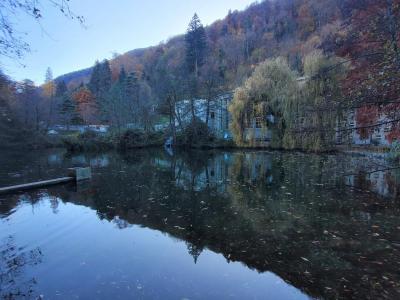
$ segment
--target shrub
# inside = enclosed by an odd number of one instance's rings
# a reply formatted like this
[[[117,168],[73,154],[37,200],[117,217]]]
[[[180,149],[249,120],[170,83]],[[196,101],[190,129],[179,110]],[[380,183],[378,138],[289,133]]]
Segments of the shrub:
[[[180,135],[177,136],[177,143],[181,145],[190,146],[205,146],[215,141],[215,138],[206,123],[202,122],[200,119],[196,118],[183,130]]]
[[[113,139],[109,136],[100,135],[93,131],[84,131],[86,132],[76,135],[70,135],[63,138],[63,143],[67,149],[67,150],[72,151],[96,151],[105,150],[113,148]]]
[[[119,149],[125,149],[138,148],[146,146],[155,146],[163,144],[163,134],[156,132],[146,132],[142,130],[134,129],[127,130],[119,137],[118,146]]]

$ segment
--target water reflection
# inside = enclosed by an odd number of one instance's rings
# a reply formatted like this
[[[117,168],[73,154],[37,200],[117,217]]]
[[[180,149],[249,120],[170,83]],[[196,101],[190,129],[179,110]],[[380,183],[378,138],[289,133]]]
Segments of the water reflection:
[[[399,183],[392,170],[382,175],[364,176],[370,167],[359,158],[340,156],[324,156],[260,152],[201,152],[179,153],[171,156],[162,151],[153,150],[119,154],[114,153],[98,156],[61,156],[59,165],[91,163],[95,169],[93,182],[75,186],[54,187],[43,193],[30,194],[30,199],[19,196],[9,197],[1,202],[0,213],[4,218],[9,217],[20,203],[40,203],[45,197],[55,215],[60,211],[60,203],[71,203],[78,207],[90,207],[100,220],[109,221],[121,230],[137,225],[159,231],[185,243],[187,252],[196,264],[207,250],[222,254],[228,262],[240,262],[248,268],[262,273],[270,271],[312,298],[356,298],[361,299],[398,298],[400,294],[400,275],[398,271],[400,260],[400,213],[397,199]]]
[[[40,248],[24,251],[24,249],[18,249],[15,243],[13,236],[10,236],[0,241],[0,296],[4,299],[27,299],[34,298],[36,294],[35,290],[36,278],[28,278],[25,273],[25,269],[40,263],[42,259],[42,254]]]
[[[381,196],[387,198],[398,198],[400,190],[399,188],[400,176],[400,168],[392,170],[390,167],[389,169],[379,170],[369,171],[371,172],[360,171],[356,174],[346,176],[346,181],[347,185],[356,188],[360,190],[365,190],[374,193],[378,196]]]

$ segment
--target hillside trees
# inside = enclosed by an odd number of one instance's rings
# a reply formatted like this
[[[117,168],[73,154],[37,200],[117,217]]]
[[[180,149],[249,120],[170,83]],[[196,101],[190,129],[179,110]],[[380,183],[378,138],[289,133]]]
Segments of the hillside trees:
[[[262,1],[253,4],[243,11],[231,11],[226,18],[206,27],[202,26],[199,17],[195,16],[191,21],[186,35],[175,37],[157,46],[131,51],[111,61],[114,78],[118,77],[119,67],[123,64],[127,73],[136,72],[139,77],[144,76],[152,90],[157,90],[158,81],[153,80],[157,74],[157,65],[164,60],[167,68],[175,64],[177,58],[179,63],[187,66],[187,74],[183,79],[188,79],[188,74],[196,74],[201,75],[201,66],[207,59],[220,60],[223,64],[225,85],[233,89],[243,83],[257,64],[268,58],[280,56],[285,57],[292,54],[294,63],[301,64],[297,54],[305,55],[308,49],[303,50],[303,45],[308,44],[308,40],[321,39],[321,31],[332,22],[342,23],[342,15],[352,13],[350,8],[341,2],[358,2],[347,0],[326,0],[322,1],[312,0],[282,0],[278,1]],[[174,55],[170,55],[171,52],[180,52],[178,58]],[[333,43],[336,48],[329,50],[334,52],[339,45]],[[87,76],[85,72],[78,76]],[[303,34],[303,23],[306,33]],[[82,79],[73,82],[80,82]],[[165,57],[164,53],[169,53]]]
[[[108,60],[105,60],[101,63],[97,61],[96,62],[92,72],[88,86],[91,92],[94,96],[95,101],[98,108],[99,120],[104,121],[108,121],[107,108],[107,103],[109,95],[108,94],[110,90],[112,83],[112,75],[110,65]]]
[[[15,117],[11,109],[10,104],[15,101],[15,95],[13,89],[13,85],[9,78],[0,71],[0,138],[1,142],[0,144],[0,148],[11,146],[22,136],[23,131],[17,122],[16,123]]]
[[[139,78],[136,72],[127,73],[124,66],[121,66],[118,76],[113,76],[110,64],[108,60],[104,60],[102,63],[96,62],[91,75],[88,85],[88,90],[83,89],[78,95],[86,98],[86,104],[89,100],[93,105],[86,105],[86,112],[91,109],[94,113],[98,115],[98,122],[105,122],[116,127],[119,131],[125,127],[129,127],[142,128],[146,130],[150,130],[154,119],[154,96],[150,87],[145,78]]]
[[[23,125],[27,128],[35,128],[38,132],[40,120],[42,116],[41,105],[41,98],[38,91],[36,85],[35,87],[34,82],[28,79],[24,79],[21,83],[17,84],[16,89],[16,102],[13,108],[15,112],[19,117]]]
[[[131,118],[130,122],[134,124],[139,124],[139,120],[140,114],[139,110],[140,100],[140,88],[139,81],[138,77],[135,72],[131,72],[125,79],[120,78],[120,82],[124,90],[123,93],[125,98],[126,104],[130,114]]]
[[[156,46],[145,49],[138,49],[117,57],[109,62],[97,62],[89,79],[90,71],[81,72],[79,80],[74,78],[75,85],[89,80],[88,87],[97,107],[91,115],[102,115],[92,122],[110,122],[110,112],[105,111],[106,105],[110,110],[113,99],[120,103],[121,114],[127,114],[122,123],[138,124],[144,128],[145,119],[153,119],[155,106],[160,113],[169,115],[171,129],[179,120],[174,108],[177,101],[189,99],[192,105],[190,113],[194,116],[193,99],[208,99],[208,115],[214,96],[234,89],[239,86],[244,87],[244,82],[254,71],[259,63],[275,57],[284,57],[291,71],[309,77],[299,83],[300,89],[296,104],[299,109],[298,114],[307,116],[307,122],[301,122],[301,117],[292,118],[296,122],[290,122],[283,117],[280,142],[286,147],[303,147],[298,142],[299,135],[302,143],[307,141],[308,147],[322,148],[331,144],[331,129],[325,141],[317,136],[324,134],[321,125],[331,128],[331,122],[318,116],[333,116],[341,109],[356,109],[356,118],[363,127],[375,124],[375,113],[385,113],[395,120],[399,110],[398,97],[400,90],[398,79],[400,75],[397,67],[399,43],[399,0],[365,0],[361,1],[345,0],[282,0],[278,1],[263,1],[253,4],[243,11],[231,11],[226,18],[206,27],[202,25],[197,15],[191,20],[186,35],[178,36]],[[341,82],[344,62],[336,59],[335,55],[343,57],[351,63],[347,78]],[[242,88],[238,96],[252,99],[247,90]],[[306,58],[308,63],[317,74],[304,70]],[[320,58],[315,52],[317,48],[325,54]],[[266,127],[277,129],[276,125],[267,122]],[[343,98],[337,93],[342,87],[344,93]],[[360,130],[372,132],[373,127]],[[390,127],[395,129],[398,124],[394,123]],[[350,104],[342,99],[351,99]],[[363,109],[364,104],[372,109]],[[84,118],[86,123],[93,118]],[[289,135],[297,131],[294,137]],[[277,110],[278,114],[286,111]],[[369,136],[364,131],[362,136]],[[125,69],[120,71],[121,64]]]
[[[56,83],[56,89],[55,96],[57,100],[58,106],[58,110],[62,123],[67,126],[67,130],[69,130],[70,125],[76,125],[84,123],[80,114],[79,108],[75,100],[70,92],[69,92],[65,83],[63,80]]]
[[[67,130],[69,130],[71,124],[72,125],[78,125],[83,123],[83,121],[81,117],[76,103],[69,93],[65,92],[61,97],[61,104],[59,108],[59,112],[62,118],[63,123],[67,126]]]
[[[199,68],[203,65],[206,52],[207,43],[205,30],[197,14],[195,14],[189,24],[187,32],[185,37],[186,47],[186,62],[189,72],[194,73],[196,77],[199,75]]]
[[[66,85],[65,81],[62,80],[55,83],[56,86],[55,91],[55,97],[60,97],[64,95],[68,90],[67,86]]]
[[[118,129],[118,132],[120,132],[122,128],[123,124],[127,124],[128,117],[127,115],[129,111],[128,108],[124,91],[123,82],[116,81],[112,86],[108,92],[107,95],[103,101],[102,105],[102,109],[107,121]]]
[[[352,100],[351,107],[356,109],[356,116],[358,123],[358,132],[363,140],[370,137],[374,129],[382,126],[389,127],[388,136],[389,140],[400,139],[400,135],[395,134],[400,132],[400,118],[400,83],[398,79],[400,75],[400,0],[365,0],[361,6],[350,2],[350,7],[353,11],[350,21],[350,26],[347,37],[342,48],[337,49],[340,55],[347,55],[351,57],[353,65],[344,86],[344,91],[347,97]],[[389,124],[380,124],[378,117],[381,113],[391,120]]]

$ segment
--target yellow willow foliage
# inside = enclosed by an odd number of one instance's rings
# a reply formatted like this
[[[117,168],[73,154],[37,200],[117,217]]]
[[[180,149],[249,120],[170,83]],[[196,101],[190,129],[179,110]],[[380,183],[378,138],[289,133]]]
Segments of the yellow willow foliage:
[[[230,128],[233,134],[234,139],[237,145],[243,145],[244,141],[243,136],[244,138],[245,120],[245,111],[248,104],[248,100],[249,98],[244,88],[238,88],[235,92],[233,100],[228,109],[232,117],[232,120],[230,124]]]
[[[335,134],[335,125],[338,117],[341,98],[340,87],[340,82],[345,74],[347,66],[336,57],[326,57],[319,51],[313,51],[304,58],[304,78],[298,79],[297,73],[290,69],[285,59],[279,57],[274,59],[267,60],[260,64],[243,86],[237,89],[229,109],[232,116],[231,128],[235,141],[238,145],[251,145],[252,134],[245,134],[247,128],[254,126],[256,118],[261,121],[263,129],[272,129],[272,135],[271,146],[292,149],[300,148],[305,150],[316,151],[329,150],[333,145]],[[269,124],[266,120],[271,113],[275,118],[275,123]]]
[[[272,114],[277,117],[285,117],[289,107],[294,106],[298,92],[298,85],[296,79],[296,73],[292,71],[284,58],[279,57],[274,59],[263,61],[255,70],[249,79],[245,82],[244,86],[237,89],[229,109],[232,116],[231,128],[235,141],[239,146],[252,141],[246,141],[244,135],[246,127],[252,127],[251,123],[256,117],[263,120],[262,125],[264,129],[268,126],[266,120],[268,114]],[[277,136],[283,136],[283,126],[276,126],[278,131]]]
[[[348,66],[336,57],[325,57],[321,51],[317,50],[307,55],[304,59],[304,72],[307,80],[302,90],[301,105],[304,108],[301,114],[302,120],[301,128],[305,130],[300,134],[302,142],[302,148],[306,150],[319,151],[330,150],[334,146],[336,122],[341,113],[340,106],[342,99],[340,83],[346,73]]]

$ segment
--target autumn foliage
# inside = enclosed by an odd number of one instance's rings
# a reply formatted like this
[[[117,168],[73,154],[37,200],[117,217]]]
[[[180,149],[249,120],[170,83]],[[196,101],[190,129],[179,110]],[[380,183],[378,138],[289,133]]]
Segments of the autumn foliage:
[[[78,107],[78,110],[81,115],[82,118],[86,124],[95,123],[98,113],[94,96],[93,95],[90,90],[86,87],[82,86],[72,94],[72,98],[76,103]]]
[[[367,139],[377,126],[385,126],[385,133],[389,142],[399,138],[400,123],[395,121],[400,119],[400,0],[287,0],[271,1],[267,0],[252,4],[244,11],[230,11],[227,17],[201,29],[201,55],[195,57],[188,52],[188,35],[180,35],[152,47],[134,50],[121,55],[115,55],[110,61],[98,62],[91,68],[62,76],[54,82],[65,81],[85,123],[108,122],[126,123],[129,118],[135,123],[140,118],[151,119],[154,112],[172,112],[173,102],[196,97],[207,98],[211,91],[228,92],[240,87],[263,62],[281,57],[296,77],[308,77],[309,88],[314,94],[312,98],[319,101],[307,103],[307,109],[316,112],[315,123],[334,109],[345,111],[354,111],[357,131],[362,139]],[[319,52],[332,65],[325,65],[312,72],[306,71],[304,61],[311,54]],[[344,67],[348,74],[340,82],[332,81],[332,74]],[[43,86],[43,90],[48,96],[53,94],[52,82]],[[238,98],[248,98],[248,91],[239,90]],[[104,111],[112,112],[113,117],[104,118]],[[122,68],[126,78],[121,80]],[[146,127],[150,127],[150,123],[146,121]]]

